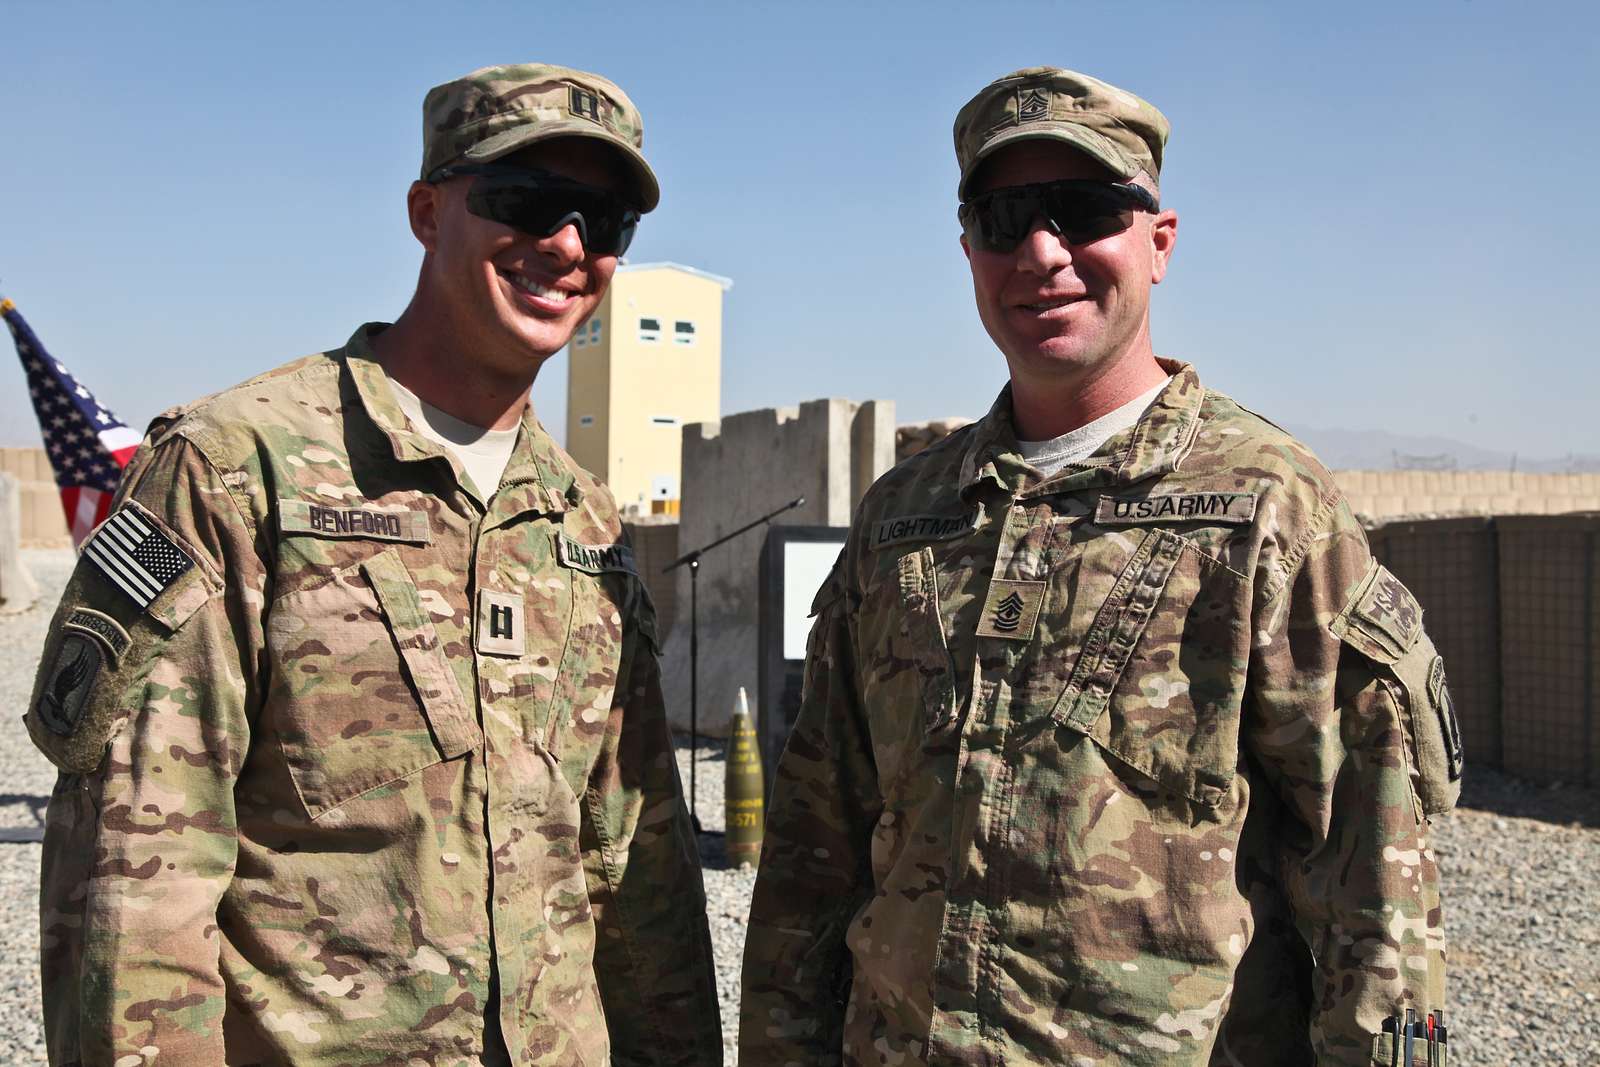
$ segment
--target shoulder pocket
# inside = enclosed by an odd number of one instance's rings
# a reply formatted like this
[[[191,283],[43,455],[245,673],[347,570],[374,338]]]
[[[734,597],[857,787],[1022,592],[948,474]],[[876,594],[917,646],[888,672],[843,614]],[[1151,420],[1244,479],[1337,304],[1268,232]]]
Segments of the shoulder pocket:
[[[139,686],[167,645],[195,613],[222,589],[207,563],[174,532],[142,506],[131,500],[109,518],[87,541],[44,648],[25,720],[34,745],[60,770],[88,774],[98,768],[111,741],[132,710]],[[134,532],[119,529],[127,523]]]
[[[1424,817],[1451,811],[1458,799],[1464,763],[1459,727],[1449,692],[1443,660],[1422,627],[1422,609],[1408,589],[1384,566],[1375,561],[1329,629],[1346,644],[1377,664],[1380,682],[1394,699],[1406,743],[1414,791]]]
[[[327,582],[287,594],[273,605],[266,630],[273,677],[268,703],[286,763],[308,814],[315,819],[358,795],[475,748],[481,735],[448,663],[437,631],[398,552],[390,547],[349,568],[334,571]]]

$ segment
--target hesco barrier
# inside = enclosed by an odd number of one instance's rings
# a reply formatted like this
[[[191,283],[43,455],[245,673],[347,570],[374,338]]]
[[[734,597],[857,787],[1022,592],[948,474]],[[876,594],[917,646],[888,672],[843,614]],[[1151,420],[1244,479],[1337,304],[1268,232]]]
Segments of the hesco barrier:
[[[1412,590],[1425,610],[1425,624],[1443,656],[1461,727],[1467,765],[1497,766],[1534,781],[1600,784],[1600,677],[1600,514],[1447,519],[1387,524],[1368,532],[1374,554]]]
[[[1600,584],[1600,514],[1538,517],[1507,517],[1498,519],[1502,613],[1503,747],[1505,769],[1525,777],[1595,784],[1600,762],[1600,717],[1596,713],[1596,661],[1600,654]]]
[[[1463,748],[1469,762],[1500,767],[1502,759],[1500,597],[1496,532],[1492,518],[1477,517],[1388,524],[1368,532],[1374,555],[1412,591],[1424,608],[1424,623],[1445,661],[1449,686],[1461,728]]]

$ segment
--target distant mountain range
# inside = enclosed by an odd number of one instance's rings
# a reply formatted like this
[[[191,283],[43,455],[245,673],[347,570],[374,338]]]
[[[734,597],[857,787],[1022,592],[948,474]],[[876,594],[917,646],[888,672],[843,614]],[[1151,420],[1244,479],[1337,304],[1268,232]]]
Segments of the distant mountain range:
[[[1537,473],[1554,473],[1576,471],[1600,471],[1600,454],[1574,455],[1558,458],[1542,458],[1492,450],[1445,437],[1407,435],[1382,431],[1354,431],[1345,429],[1287,426],[1288,430],[1312,448],[1324,465],[1333,470],[1390,470],[1399,467],[1434,467],[1467,470],[1513,470]]]

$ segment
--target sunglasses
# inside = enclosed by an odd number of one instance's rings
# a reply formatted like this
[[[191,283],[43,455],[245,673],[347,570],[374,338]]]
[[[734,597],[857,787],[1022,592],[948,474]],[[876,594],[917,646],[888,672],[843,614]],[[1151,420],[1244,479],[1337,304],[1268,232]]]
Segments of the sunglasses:
[[[1089,243],[1126,230],[1138,211],[1155,212],[1159,209],[1155,196],[1141,186],[1092,180],[1071,179],[1001,188],[975,196],[959,206],[958,216],[971,247],[984,252],[1010,253],[1032,231],[1035,220],[1041,217],[1070,244]]]
[[[610,191],[549,172],[500,164],[473,164],[441,168],[428,179],[435,183],[455,176],[471,176],[475,179],[467,194],[467,207],[473,214],[537,237],[549,237],[569,224],[576,226],[586,252],[601,255],[621,255],[627,250],[634,236],[642,212]]]

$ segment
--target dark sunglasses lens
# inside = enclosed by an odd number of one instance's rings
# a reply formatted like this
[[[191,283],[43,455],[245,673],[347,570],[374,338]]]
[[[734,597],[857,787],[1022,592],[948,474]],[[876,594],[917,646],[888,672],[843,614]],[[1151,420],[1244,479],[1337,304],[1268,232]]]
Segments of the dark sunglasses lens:
[[[1126,230],[1132,223],[1135,210],[1134,205],[1125,197],[1110,191],[1067,191],[1047,190],[1044,197],[1047,214],[1069,242],[1079,244],[1092,242]]]
[[[981,250],[993,252],[1009,252],[1026,236],[1031,227],[1032,220],[1040,214],[1043,205],[1037,197],[1002,192],[979,198],[969,207],[968,239]]]
[[[1048,219],[1068,242],[1080,244],[1099,240],[1127,229],[1131,224],[1136,207],[1129,199],[1114,190],[1080,186],[1043,186],[999,191],[976,198],[964,213],[969,241],[982,250],[1003,253],[1012,251],[1031,232],[1035,219]]]
[[[620,255],[631,241],[638,214],[604,192],[572,183],[555,183],[540,179],[516,176],[483,175],[476,178],[467,198],[468,209],[479,216],[536,236],[547,236],[574,214],[581,217],[586,251],[602,255]]]

